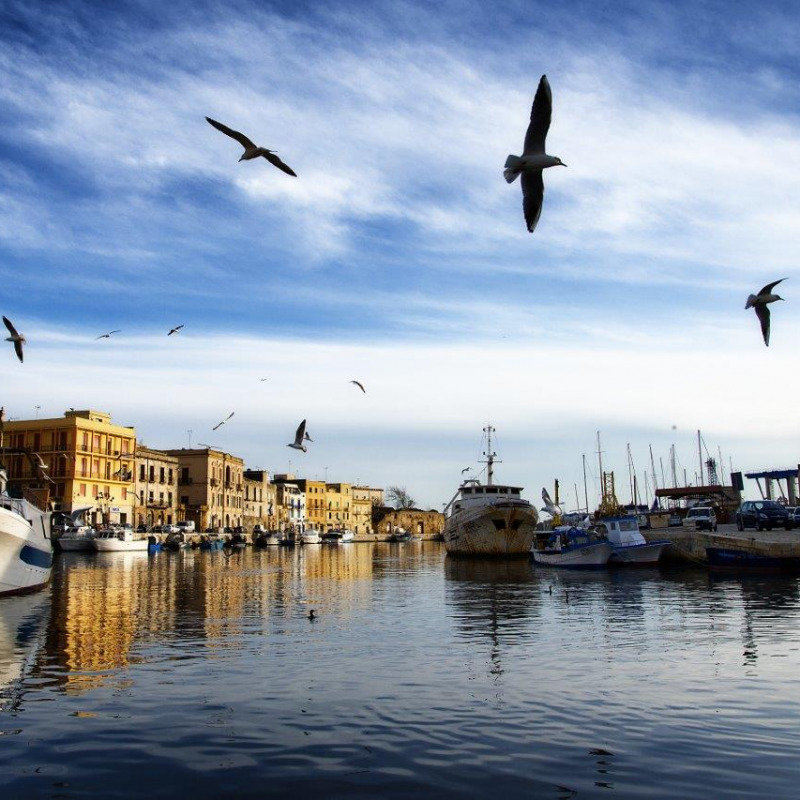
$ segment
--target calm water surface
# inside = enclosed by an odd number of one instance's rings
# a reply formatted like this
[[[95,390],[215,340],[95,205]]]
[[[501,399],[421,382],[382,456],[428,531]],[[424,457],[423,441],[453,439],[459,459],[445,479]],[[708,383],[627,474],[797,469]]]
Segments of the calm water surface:
[[[3,798],[248,797],[276,796],[347,797],[797,797],[800,792],[800,596],[797,579],[711,579],[705,571],[567,573],[520,562],[475,562],[449,559],[439,543],[253,548],[227,559],[223,553],[60,555],[50,588],[34,596],[0,600],[0,794]]]

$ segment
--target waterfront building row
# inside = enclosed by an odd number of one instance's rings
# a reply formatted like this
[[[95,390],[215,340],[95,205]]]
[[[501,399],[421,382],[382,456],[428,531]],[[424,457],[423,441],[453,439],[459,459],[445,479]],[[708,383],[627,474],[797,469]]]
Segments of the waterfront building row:
[[[8,473],[9,487],[19,491],[48,489],[53,510],[67,514],[85,508],[87,521],[97,526],[113,523],[154,526],[191,519],[199,530],[243,526],[250,529],[257,524],[269,530],[289,530],[349,528],[359,535],[372,534],[374,510],[383,504],[383,489],[338,482],[313,481],[288,474],[270,476],[267,470],[246,469],[243,459],[216,448],[208,447],[158,450],[136,440],[135,427],[112,424],[109,412],[68,409],[61,418],[17,420],[0,423],[0,448],[6,448],[3,461]],[[28,454],[38,454],[45,468],[43,472]]]

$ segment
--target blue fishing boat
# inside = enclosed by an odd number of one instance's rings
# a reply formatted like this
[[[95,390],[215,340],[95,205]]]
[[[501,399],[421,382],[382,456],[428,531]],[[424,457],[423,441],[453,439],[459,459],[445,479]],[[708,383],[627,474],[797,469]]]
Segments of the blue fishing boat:
[[[715,547],[706,547],[706,552],[709,568],[716,571],[746,572],[755,573],[800,573],[800,556],[768,556],[737,548]]]
[[[557,526],[545,541],[535,540],[532,550],[533,559],[537,564],[575,569],[596,569],[605,568],[614,550],[611,543],[605,538],[594,531],[572,526]]]

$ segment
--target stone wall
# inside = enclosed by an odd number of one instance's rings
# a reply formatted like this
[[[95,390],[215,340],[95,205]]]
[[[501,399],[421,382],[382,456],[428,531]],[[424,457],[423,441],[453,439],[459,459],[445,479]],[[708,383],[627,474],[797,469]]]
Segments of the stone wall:
[[[383,507],[376,508],[373,517],[373,526],[375,533],[372,538],[378,541],[386,541],[396,526],[402,528],[416,536],[420,536],[424,539],[431,539],[438,538],[443,530],[445,518],[442,513],[434,510],[426,511],[415,509],[395,509]]]

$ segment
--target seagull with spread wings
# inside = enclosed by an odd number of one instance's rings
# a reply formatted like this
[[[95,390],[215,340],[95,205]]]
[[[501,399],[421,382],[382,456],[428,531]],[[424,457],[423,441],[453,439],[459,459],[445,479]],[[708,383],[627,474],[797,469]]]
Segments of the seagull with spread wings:
[[[212,430],[216,430],[226,423],[226,422],[234,416],[235,412],[231,412],[228,416],[212,428]]]
[[[310,440],[306,433],[306,419],[304,419],[297,428],[294,441],[286,446],[305,452],[308,452],[304,442],[306,439]]]
[[[276,167],[289,175],[296,177],[296,173],[286,164],[279,158],[275,151],[265,148],[257,146],[247,137],[243,134],[228,127],[223,124],[208,117],[205,119],[215,128],[240,143],[244,148],[244,152],[238,161],[247,160],[251,160],[259,157],[263,157]]]
[[[178,333],[184,328],[184,324],[183,324],[176,326],[169,331],[167,335],[170,336],[174,334]]]
[[[355,380],[351,380],[350,383],[355,385],[359,388],[360,388],[363,393],[367,393],[364,387],[359,381]]]
[[[787,278],[783,278],[773,282],[763,287],[757,295],[749,294],[745,308],[746,309],[753,307],[761,325],[762,335],[766,346],[769,346],[770,332],[770,311],[767,304],[780,300],[785,299],[773,293],[774,287]]]
[[[546,75],[542,75],[531,109],[530,121],[525,138],[522,156],[508,155],[505,165],[504,174],[506,182],[511,183],[521,174],[524,217],[528,231],[532,233],[536,227],[541,213],[544,195],[543,169],[557,165],[566,166],[558,157],[547,155],[545,151],[545,141],[551,123],[552,105],[551,89]]]
[[[114,334],[121,332],[121,330],[113,330],[96,337],[95,336],[95,340],[97,340],[105,338],[109,338]]]
[[[23,362],[23,344],[27,343],[24,336],[18,333],[14,326],[7,317],[3,316],[2,318],[4,323],[10,334],[11,335],[4,340],[13,342],[16,354],[20,362]]]

